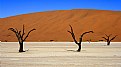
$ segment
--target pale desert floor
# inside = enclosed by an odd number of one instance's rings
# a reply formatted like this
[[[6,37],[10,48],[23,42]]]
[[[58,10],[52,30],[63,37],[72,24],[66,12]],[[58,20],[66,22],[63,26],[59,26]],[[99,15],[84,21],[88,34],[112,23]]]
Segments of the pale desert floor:
[[[106,46],[106,43],[104,42],[90,42],[92,43],[86,42],[82,43],[82,51],[80,52],[75,52],[75,51],[77,48],[76,44],[72,42],[27,42],[23,44],[25,44],[24,47],[25,50],[29,50],[28,51],[23,53],[19,53],[18,50],[19,46],[18,43],[14,42],[6,42],[8,43],[3,42],[1,43],[0,44],[0,67],[121,67],[121,42],[112,42],[110,46]]]

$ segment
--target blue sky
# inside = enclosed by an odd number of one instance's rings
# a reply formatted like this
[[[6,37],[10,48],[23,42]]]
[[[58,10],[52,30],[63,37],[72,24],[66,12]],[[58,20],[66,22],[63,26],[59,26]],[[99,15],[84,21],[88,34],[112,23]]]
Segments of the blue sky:
[[[106,10],[110,10],[121,11],[121,0],[0,0],[0,18],[4,18],[6,17],[13,16],[17,15],[30,13],[37,12],[47,11],[56,10],[63,10],[78,9],[93,9]]]

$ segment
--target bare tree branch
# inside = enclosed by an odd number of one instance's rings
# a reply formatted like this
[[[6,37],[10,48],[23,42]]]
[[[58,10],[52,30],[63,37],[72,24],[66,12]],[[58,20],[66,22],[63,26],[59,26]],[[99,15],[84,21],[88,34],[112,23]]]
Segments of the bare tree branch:
[[[84,32],[81,36],[82,38],[85,34],[90,33],[95,33],[92,31],[87,31],[89,32]]]
[[[77,51],[80,52],[81,48],[81,44],[83,35],[87,34],[88,33],[95,33],[92,31],[84,32],[81,36],[79,40],[79,41],[78,43],[75,37],[75,33],[74,35],[73,29],[71,25],[69,25],[71,29],[71,31],[68,31],[71,35],[74,41],[78,46],[79,47]]]
[[[15,33],[17,33],[15,29],[14,28],[10,28],[7,30],[10,30],[14,32]]]
[[[110,42],[116,38],[117,35],[110,39],[110,37],[113,34],[107,35],[105,33],[106,37],[101,37],[104,38],[107,41],[107,45],[110,45]],[[107,38],[106,38],[107,37]]]
[[[105,34],[107,37],[110,37],[112,34],[109,35]]]
[[[73,33],[70,31],[66,31],[69,32],[71,34]]]
[[[25,36],[24,28],[24,24],[23,26],[23,32],[21,36],[23,39],[24,34]]]
[[[33,29],[31,30],[30,30],[26,36],[23,41],[25,41],[28,36],[28,35],[33,31],[37,29]]]
[[[108,39],[104,37],[101,38],[104,38],[106,40]]]
[[[20,38],[18,32],[19,31],[15,28],[16,29],[12,28],[7,29],[10,30],[15,33],[18,40],[20,43]]]
[[[18,31],[15,27],[14,31],[15,30],[17,34],[18,32]]]
[[[113,34],[111,34],[107,37],[109,37]]]
[[[108,35],[106,33],[105,35],[108,37]]]
[[[69,25],[71,29],[71,31],[68,31],[72,36],[73,39],[76,44],[78,44],[77,39],[76,41],[75,35],[73,31],[73,29],[71,25]]]
[[[111,39],[109,40],[111,41],[115,39],[117,35],[115,36]]]
[[[24,39],[23,38],[25,33],[24,30],[24,26],[23,24],[23,28],[22,32],[23,30],[22,34],[21,31],[19,31],[15,28],[16,29],[12,28],[7,29],[10,30],[15,33],[17,38],[20,45],[19,53],[20,52],[26,52],[24,51],[23,50],[23,43],[32,31],[37,30],[35,29],[30,30]]]
[[[72,34],[73,33],[73,29],[71,25],[69,25],[71,29]]]

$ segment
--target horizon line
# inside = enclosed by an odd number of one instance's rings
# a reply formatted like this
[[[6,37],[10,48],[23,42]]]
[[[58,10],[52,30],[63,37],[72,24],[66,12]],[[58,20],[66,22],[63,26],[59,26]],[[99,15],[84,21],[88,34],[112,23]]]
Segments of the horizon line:
[[[19,14],[13,15],[2,17],[0,17],[0,19],[2,19],[12,17],[18,16],[26,14],[30,14],[42,12],[48,12],[55,11],[68,10],[96,10],[109,11],[121,11],[121,10],[112,10],[106,9],[108,10],[104,9],[94,9],[82,8],[75,8],[71,9],[60,9],[50,10],[38,11],[25,13],[21,13]]]

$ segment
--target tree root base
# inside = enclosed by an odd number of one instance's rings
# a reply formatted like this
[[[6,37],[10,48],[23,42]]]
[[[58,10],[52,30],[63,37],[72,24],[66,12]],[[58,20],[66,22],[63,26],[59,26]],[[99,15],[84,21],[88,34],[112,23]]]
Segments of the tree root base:
[[[25,51],[18,51],[21,52],[27,52]]]

